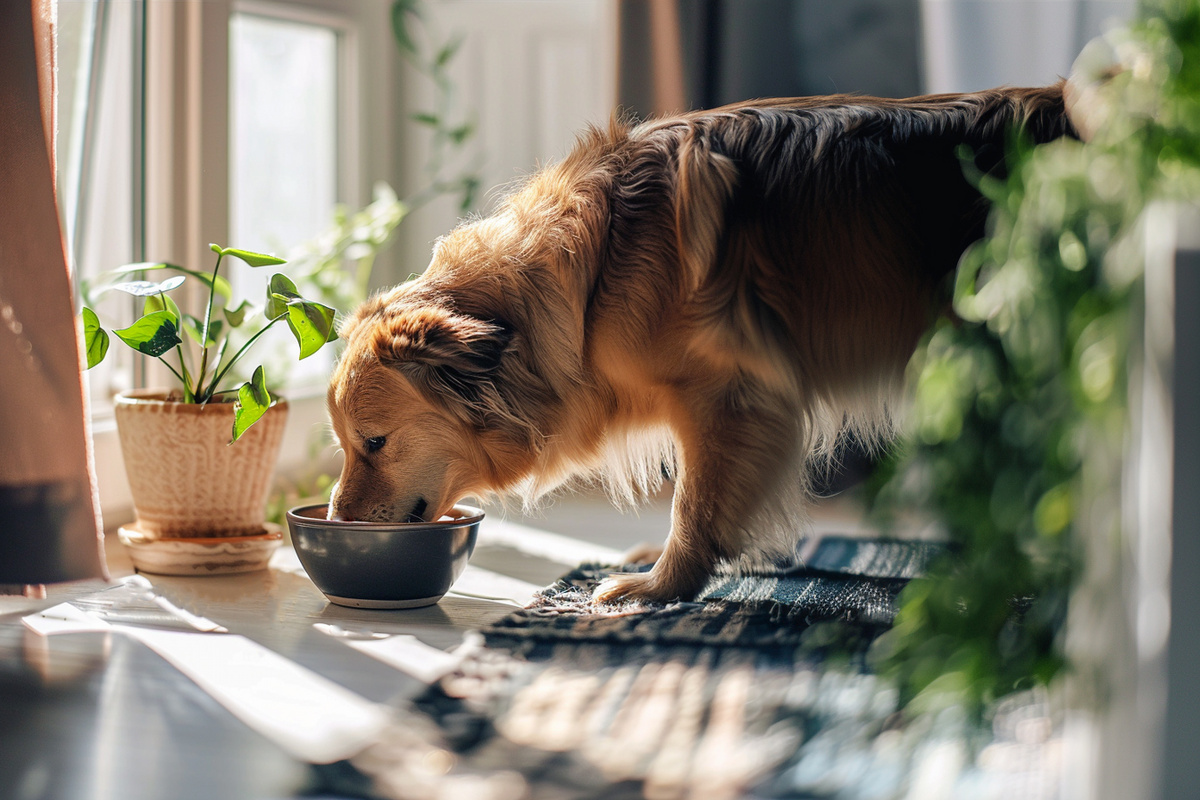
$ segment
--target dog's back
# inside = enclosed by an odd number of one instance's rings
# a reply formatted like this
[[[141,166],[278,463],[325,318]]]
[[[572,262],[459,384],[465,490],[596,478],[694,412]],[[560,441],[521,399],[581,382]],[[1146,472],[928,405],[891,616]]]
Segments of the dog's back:
[[[694,332],[690,347],[703,349],[712,360],[775,382],[782,372],[808,395],[813,434],[826,442],[846,423],[868,437],[883,433],[892,420],[884,407],[899,387],[903,367],[921,333],[948,298],[946,280],[966,247],[983,235],[987,204],[963,172],[969,164],[980,174],[1002,175],[1004,153],[1017,126],[1038,143],[1072,134],[1060,85],[897,100],[849,96],[754,101],[607,132],[616,171],[609,193],[611,223],[603,279],[606,293],[594,299],[592,324],[602,328],[609,317],[625,336],[651,342],[672,319],[663,310],[682,303],[685,324]],[[656,313],[628,315],[645,304]],[[640,319],[654,328],[632,332]]]

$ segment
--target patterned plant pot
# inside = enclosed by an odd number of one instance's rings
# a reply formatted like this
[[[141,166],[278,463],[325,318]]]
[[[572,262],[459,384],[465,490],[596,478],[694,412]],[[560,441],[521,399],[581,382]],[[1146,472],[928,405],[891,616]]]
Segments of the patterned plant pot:
[[[265,508],[287,419],[287,402],[279,399],[235,444],[230,445],[235,410],[233,402],[211,402],[203,406],[171,401],[163,391],[142,390],[118,394],[114,412],[137,520],[119,531],[138,570],[162,574],[217,574],[262,569],[283,536],[277,526],[265,524]]]

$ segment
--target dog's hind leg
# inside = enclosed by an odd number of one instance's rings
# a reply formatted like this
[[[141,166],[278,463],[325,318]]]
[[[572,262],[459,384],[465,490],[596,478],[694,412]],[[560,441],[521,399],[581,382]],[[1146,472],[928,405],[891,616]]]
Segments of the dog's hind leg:
[[[720,562],[736,560],[752,543],[750,526],[765,502],[773,500],[782,481],[788,478],[797,441],[795,417],[785,413],[783,403],[749,403],[743,394],[715,405],[711,414],[685,431],[677,430],[679,466],[672,509],[672,528],[661,556],[649,572],[612,575],[597,587],[594,597],[599,603],[626,600],[657,602],[693,599],[707,582]]]

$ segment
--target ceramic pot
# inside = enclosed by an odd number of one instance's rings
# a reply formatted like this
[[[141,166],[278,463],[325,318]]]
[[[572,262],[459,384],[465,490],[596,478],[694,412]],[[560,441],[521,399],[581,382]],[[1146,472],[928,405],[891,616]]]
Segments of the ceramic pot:
[[[231,446],[235,404],[231,402],[211,402],[203,406],[170,401],[164,391],[142,390],[119,394],[114,405],[119,437],[137,518],[134,524],[121,529],[121,538],[129,547],[136,566],[143,571],[165,574],[207,574],[261,569],[281,538],[279,528],[265,524],[265,508],[287,418],[287,402],[278,398],[265,415]]]

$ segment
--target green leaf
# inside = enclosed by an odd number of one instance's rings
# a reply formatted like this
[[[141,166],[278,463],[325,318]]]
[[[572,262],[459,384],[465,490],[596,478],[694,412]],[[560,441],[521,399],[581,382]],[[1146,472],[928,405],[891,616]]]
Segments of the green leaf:
[[[232,328],[237,328],[242,324],[247,314],[253,307],[248,300],[243,300],[241,304],[235,309],[225,308],[223,312],[226,320]]]
[[[250,381],[242,385],[238,390],[238,397],[235,403],[235,416],[231,444],[235,442],[256,422],[266,413],[272,401],[266,385],[263,367],[259,366],[255,370]]]
[[[447,134],[454,144],[459,145],[463,144],[474,132],[474,125],[471,123],[465,123],[447,132]]]
[[[186,279],[183,275],[172,277],[157,283],[143,280],[139,281],[131,281],[114,284],[107,288],[123,292],[137,297],[147,297],[164,293],[179,287]]]
[[[462,179],[462,198],[460,204],[460,211],[465,213],[471,209],[475,202],[481,183],[480,179],[476,176],[467,176]]]
[[[459,35],[443,46],[436,56],[435,63],[436,67],[443,67],[450,62],[463,43],[464,39],[463,35]]]
[[[286,260],[273,255],[260,253],[234,248],[224,248],[221,252],[222,254],[236,257],[253,267],[271,266],[287,263]]]
[[[287,313],[287,306],[290,301],[301,298],[294,283],[284,275],[277,273],[270,280],[268,288],[267,302],[265,312],[268,319],[273,320]]]
[[[288,317],[287,322],[300,347],[299,359],[304,359],[318,351],[325,343],[336,337],[334,326],[334,313],[333,309],[318,303],[301,299],[288,303]]]
[[[205,348],[215,345],[220,337],[224,323],[220,320],[210,320],[208,342],[202,342],[203,332],[203,321],[189,314],[183,317],[181,326],[191,340]]]
[[[128,328],[113,332],[132,348],[144,354],[154,357],[161,356],[182,341],[179,337],[176,319],[167,311],[158,311],[142,317]]]
[[[416,122],[435,128],[440,127],[440,118],[435,114],[427,112],[419,112],[411,115],[411,119]]]
[[[172,264],[164,262],[139,262],[124,265],[113,270],[103,273],[96,277],[90,291],[92,296],[97,296],[112,289],[116,279],[132,274],[163,269],[173,270],[195,278],[203,283],[207,289],[212,290],[214,285],[211,274],[188,269]],[[218,276],[215,283],[215,291],[227,299],[231,299],[233,295],[232,287],[226,278]]]
[[[414,40],[409,30],[408,16],[419,17],[418,0],[394,0],[391,11],[391,16],[393,35],[397,45],[402,51],[413,55],[417,55],[417,48]]]
[[[143,315],[149,314],[160,311],[168,311],[178,320],[183,318],[183,314],[173,299],[168,296],[155,294],[147,297],[143,309]]]
[[[101,362],[107,353],[110,342],[109,336],[101,327],[97,316],[89,307],[82,307],[82,314],[85,352],[87,357],[87,368],[91,369]]]

